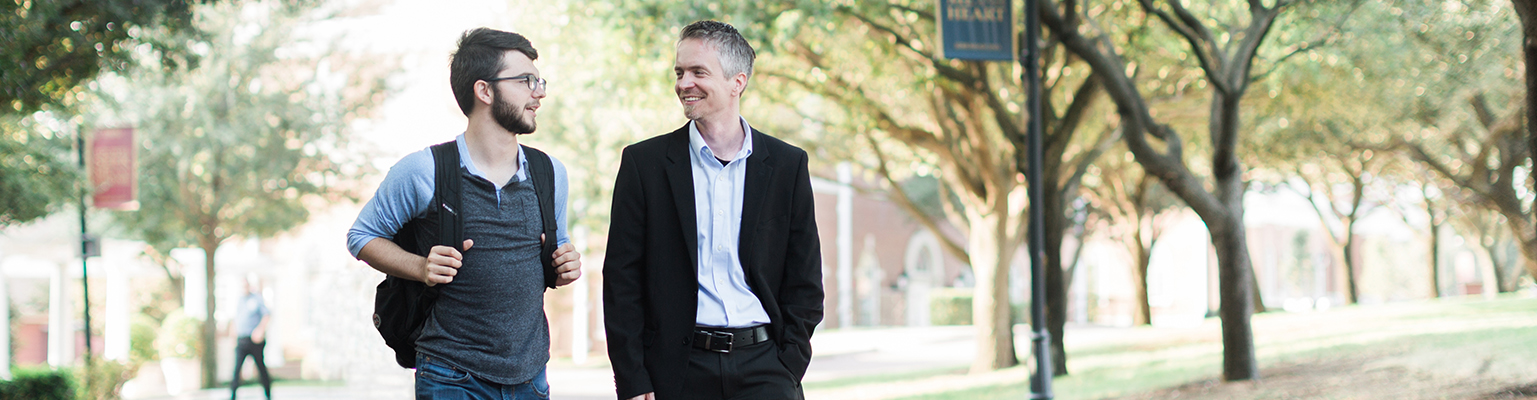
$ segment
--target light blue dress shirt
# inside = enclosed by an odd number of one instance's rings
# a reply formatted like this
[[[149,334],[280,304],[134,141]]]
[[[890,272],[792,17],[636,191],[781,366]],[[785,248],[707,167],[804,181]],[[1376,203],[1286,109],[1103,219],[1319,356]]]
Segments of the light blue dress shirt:
[[[235,316],[235,329],[238,338],[250,338],[253,334],[255,329],[263,318],[270,314],[270,312],[260,294],[254,293],[248,293],[241,300],[237,308],[237,312]]]
[[[405,156],[392,167],[373,196],[366,204],[348,233],[348,248],[353,256],[357,257],[362,248],[374,238],[391,239],[406,222],[426,212],[432,201],[435,184],[435,164],[430,147]],[[557,227],[557,246],[568,243],[566,207],[568,194],[567,172],[563,164],[552,156],[554,183],[554,209]],[[456,139],[461,165],[474,176],[490,181],[473,163],[463,134],[459,134]],[[517,157],[520,166],[512,182],[528,179],[526,157],[520,145]],[[511,182],[496,183],[498,202],[501,201],[503,185]]]
[[[695,123],[689,122],[690,156],[694,192],[697,238],[697,277],[699,290],[697,306],[696,324],[700,326],[739,328],[770,323],[770,319],[759,300],[748,286],[739,256],[739,243],[746,172],[746,159],[753,153],[752,131],[744,117],[740,119],[745,138],[741,148],[726,165],[722,165],[705,143]]]

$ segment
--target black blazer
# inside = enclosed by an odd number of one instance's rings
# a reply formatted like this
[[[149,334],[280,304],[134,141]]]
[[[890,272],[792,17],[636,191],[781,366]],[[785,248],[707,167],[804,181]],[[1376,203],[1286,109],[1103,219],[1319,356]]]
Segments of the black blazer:
[[[697,237],[688,125],[681,129],[625,147],[614,189],[610,227],[603,269],[604,317],[608,349],[620,400],[654,391],[659,399],[677,398],[684,389],[683,374],[687,366],[697,308]],[[821,275],[821,259],[806,152],[753,129],[753,152],[747,159],[739,248],[739,256],[749,285],[771,319],[770,336],[779,349],[779,359],[797,379],[803,377],[812,354],[809,341],[815,326],[822,320],[824,294]]]

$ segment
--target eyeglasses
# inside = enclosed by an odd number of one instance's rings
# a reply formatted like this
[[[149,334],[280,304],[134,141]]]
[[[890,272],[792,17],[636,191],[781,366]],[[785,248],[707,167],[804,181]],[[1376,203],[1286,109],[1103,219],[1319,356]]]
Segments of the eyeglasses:
[[[483,79],[484,81],[493,83],[495,82],[507,80],[518,80],[525,81],[529,90],[534,91],[546,88],[548,81],[544,79],[539,78],[532,74],[526,74],[510,77],[500,77]]]

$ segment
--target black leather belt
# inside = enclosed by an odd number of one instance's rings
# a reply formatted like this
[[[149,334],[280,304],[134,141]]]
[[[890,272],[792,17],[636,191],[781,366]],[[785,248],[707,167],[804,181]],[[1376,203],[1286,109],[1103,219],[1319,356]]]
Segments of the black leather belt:
[[[711,328],[697,327],[694,332],[692,344],[695,348],[722,353],[730,353],[734,348],[768,341],[769,337],[766,324],[753,327],[737,329]]]

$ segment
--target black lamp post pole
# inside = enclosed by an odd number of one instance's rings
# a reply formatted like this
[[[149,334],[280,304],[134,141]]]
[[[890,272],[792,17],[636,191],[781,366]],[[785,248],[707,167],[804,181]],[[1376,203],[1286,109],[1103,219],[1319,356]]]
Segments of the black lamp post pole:
[[[1054,368],[1051,359],[1051,339],[1045,314],[1046,285],[1043,196],[1041,173],[1043,153],[1041,141],[1041,102],[1039,53],[1040,27],[1037,0],[1024,0],[1026,39],[1024,60],[1028,90],[1027,108],[1030,116],[1027,129],[1029,204],[1029,251],[1031,259],[1032,286],[1031,295],[1031,317],[1032,339],[1037,366],[1031,380],[1032,399],[1053,399],[1051,385]]]
[[[87,233],[86,217],[87,211],[86,191],[83,187],[79,192],[80,207],[79,212],[81,232],[80,243],[80,248],[83,296],[85,349],[84,359],[89,365],[92,355],[92,338],[89,293],[89,284],[87,266],[87,261],[90,255],[90,239]],[[77,154],[81,172],[90,175],[86,169],[84,129],[78,129],[77,134]]]

